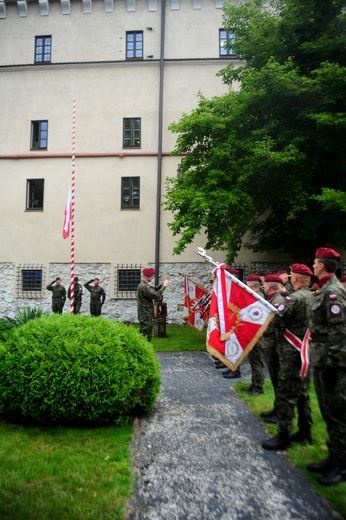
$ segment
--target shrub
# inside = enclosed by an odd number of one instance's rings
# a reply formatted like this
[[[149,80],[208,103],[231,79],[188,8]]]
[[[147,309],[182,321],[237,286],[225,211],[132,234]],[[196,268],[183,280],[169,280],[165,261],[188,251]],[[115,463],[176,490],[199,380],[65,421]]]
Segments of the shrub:
[[[104,319],[75,315],[64,314],[38,318],[12,330],[5,341],[0,342],[0,413],[9,420],[32,422],[43,424],[57,423],[82,425],[99,424],[120,424],[125,422],[133,415],[151,410],[160,390],[160,367],[151,345],[147,341],[134,327]]]
[[[13,318],[7,316],[3,318],[0,322],[0,339],[2,339],[8,331],[16,327],[21,326],[27,322],[31,320],[36,319],[40,317],[49,315],[49,312],[44,312],[39,306],[38,308],[29,306],[22,309],[18,309],[14,318]]]

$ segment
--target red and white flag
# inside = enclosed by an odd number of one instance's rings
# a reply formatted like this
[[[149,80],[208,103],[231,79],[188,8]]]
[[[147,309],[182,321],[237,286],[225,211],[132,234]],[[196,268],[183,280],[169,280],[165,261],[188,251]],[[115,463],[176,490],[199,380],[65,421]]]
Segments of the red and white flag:
[[[64,221],[63,226],[62,235],[64,239],[68,238],[70,234],[70,228],[72,213],[72,206],[71,208],[72,202],[72,194],[71,185],[69,188],[68,194],[68,198],[64,214]]]
[[[238,367],[260,338],[272,319],[276,310],[272,305],[240,281],[225,270],[227,264],[222,264],[213,270],[215,277],[210,308],[207,337],[207,351],[220,360],[233,371]]]
[[[184,302],[183,319],[191,326],[200,331],[202,331],[208,319],[208,313],[205,312],[208,301],[207,303],[208,290],[204,287],[196,283],[185,275],[184,278]]]

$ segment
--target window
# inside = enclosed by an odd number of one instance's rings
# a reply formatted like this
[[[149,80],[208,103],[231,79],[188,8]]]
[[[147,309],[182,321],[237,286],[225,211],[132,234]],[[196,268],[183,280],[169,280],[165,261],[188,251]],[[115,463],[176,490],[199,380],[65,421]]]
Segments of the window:
[[[48,129],[48,121],[31,121],[31,149],[34,150],[43,149],[47,149]]]
[[[135,298],[136,294],[137,288],[141,280],[141,271],[142,269],[140,265],[134,264],[127,265],[121,264],[122,265],[117,265],[114,271],[114,277],[115,297],[122,298]]]
[[[123,148],[134,147],[141,147],[141,118],[123,118]]]
[[[121,182],[121,209],[139,209],[140,203],[140,177],[122,177]]]
[[[233,34],[228,31],[221,29],[219,31],[219,41],[220,53],[220,57],[227,57],[231,56],[235,57],[236,55],[233,49],[232,48],[228,48],[228,46],[232,46],[234,44],[235,38]]]
[[[44,190],[44,179],[27,179],[26,202],[26,210],[43,210]]]
[[[132,32],[126,32],[126,59],[143,59],[143,31],[134,31]]]
[[[45,271],[42,265],[21,265],[17,267],[16,274],[17,296],[23,298],[40,298],[44,297],[43,291],[44,287]]]
[[[51,61],[51,36],[39,36],[35,38],[35,63],[37,64],[46,63],[50,63]]]

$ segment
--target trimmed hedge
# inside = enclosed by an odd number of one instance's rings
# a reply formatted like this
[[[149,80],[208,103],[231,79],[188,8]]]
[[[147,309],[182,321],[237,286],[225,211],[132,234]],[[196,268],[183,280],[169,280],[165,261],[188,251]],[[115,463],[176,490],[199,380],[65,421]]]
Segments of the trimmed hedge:
[[[160,391],[160,366],[151,345],[134,327],[101,318],[65,314],[61,315],[53,315],[36,319],[9,331],[5,340],[0,341],[0,414],[8,420],[44,424],[74,424],[78,425],[121,424],[129,420],[131,416],[151,410]]]

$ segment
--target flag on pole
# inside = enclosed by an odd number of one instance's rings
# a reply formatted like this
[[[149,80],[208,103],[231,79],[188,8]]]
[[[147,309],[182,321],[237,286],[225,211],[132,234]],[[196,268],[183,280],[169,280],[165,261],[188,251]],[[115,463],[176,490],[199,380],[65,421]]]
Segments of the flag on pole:
[[[183,320],[200,332],[202,331],[208,319],[208,315],[205,311],[208,303],[208,290],[204,287],[196,283],[185,275],[184,278],[184,301]]]
[[[225,270],[227,264],[221,264],[212,271],[215,276],[211,300],[207,336],[207,351],[220,360],[233,371],[238,367],[260,338],[272,319],[276,310],[272,305]]]
[[[69,187],[67,203],[65,209],[64,216],[64,220],[62,234],[64,239],[68,238],[70,235],[70,228],[72,212],[72,206],[71,208],[72,200],[72,195],[71,186]]]

